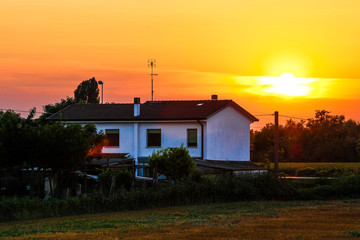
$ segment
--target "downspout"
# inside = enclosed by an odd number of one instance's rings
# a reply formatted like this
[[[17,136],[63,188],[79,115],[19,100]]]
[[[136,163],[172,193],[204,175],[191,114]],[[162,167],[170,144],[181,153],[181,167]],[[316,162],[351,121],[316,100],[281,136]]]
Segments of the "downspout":
[[[197,120],[197,121],[201,126],[201,159],[203,159],[204,155],[204,130],[203,132],[204,127],[202,123],[201,124],[200,120]]]

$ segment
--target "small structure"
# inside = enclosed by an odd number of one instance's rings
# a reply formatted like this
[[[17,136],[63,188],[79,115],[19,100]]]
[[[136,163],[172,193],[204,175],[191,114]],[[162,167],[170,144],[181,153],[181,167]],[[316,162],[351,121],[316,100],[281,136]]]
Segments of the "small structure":
[[[211,100],[167,101],[147,101],[141,105],[140,98],[134,98],[134,104],[77,104],[71,105],[50,116],[49,120],[61,121],[65,123],[92,123],[97,127],[98,131],[102,131],[106,134],[109,144],[102,149],[103,154],[115,154],[128,153],[129,158],[134,159],[136,166],[146,165],[148,156],[158,149],[169,147],[179,147],[183,144],[188,149],[191,156],[196,159],[211,161],[215,163],[226,162],[250,162],[250,124],[259,120],[232,100],[218,100],[217,95],[212,95]],[[140,169],[137,175],[142,175]]]
[[[195,160],[196,166],[196,171],[197,171],[202,174],[210,174],[229,173],[238,175],[245,174],[250,174],[250,175],[266,173],[267,169],[249,161],[209,161],[197,159]]]

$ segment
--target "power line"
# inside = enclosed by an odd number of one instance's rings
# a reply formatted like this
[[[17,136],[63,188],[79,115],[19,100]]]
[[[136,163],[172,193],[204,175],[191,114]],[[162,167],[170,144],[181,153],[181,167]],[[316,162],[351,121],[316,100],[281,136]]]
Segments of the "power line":
[[[289,118],[293,119],[292,118],[294,119],[307,120],[311,118],[304,118],[291,116],[281,115],[278,116],[283,117]]]
[[[259,115],[253,115],[256,116],[273,116],[275,114],[261,114]]]
[[[25,111],[27,110],[22,110],[8,109],[0,109],[2,111],[9,111],[20,112],[29,113],[30,111],[31,110]],[[44,114],[44,112],[37,112],[34,114]]]
[[[307,120],[312,118],[305,118],[293,116],[281,115],[278,116],[281,117],[282,117],[294,119]],[[274,116],[274,114],[260,114],[256,115],[253,115],[257,117],[260,116],[258,117],[263,116]]]

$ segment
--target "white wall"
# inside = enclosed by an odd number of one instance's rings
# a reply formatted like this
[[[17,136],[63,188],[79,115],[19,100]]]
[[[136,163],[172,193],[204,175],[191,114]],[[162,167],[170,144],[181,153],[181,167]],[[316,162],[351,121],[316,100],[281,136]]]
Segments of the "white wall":
[[[161,129],[161,148],[171,147],[180,147],[182,143],[187,147],[187,129],[191,128],[192,129],[198,129],[197,133],[198,145],[197,147],[188,147],[189,152],[192,157],[201,157],[201,126],[197,123],[139,123],[139,140],[140,138],[139,147],[139,156],[145,157],[151,155],[154,150],[159,150],[160,148],[147,147],[147,129]]]
[[[232,107],[227,107],[209,118],[207,121],[206,131],[206,135],[205,159],[212,160],[221,160],[244,161],[250,161],[250,120],[240,114]]]
[[[154,150],[158,150],[162,148],[147,147],[147,129],[161,129],[161,147],[180,147],[182,143],[187,147],[187,129],[197,129],[197,147],[192,147],[188,148],[189,152],[192,157],[201,157],[201,125],[196,122],[150,123],[149,122],[127,123],[94,123],[99,131],[107,129],[119,129],[120,137],[120,147],[105,147],[102,153],[129,153],[131,157],[148,157]],[[204,159],[211,160],[250,161],[250,120],[240,114],[233,107],[228,107],[210,117],[207,121],[203,123],[204,127]],[[134,139],[137,132],[139,140],[136,147]]]
[[[102,152],[105,153],[129,153],[134,156],[134,146],[133,148],[134,142],[134,124],[132,123],[110,123],[112,124],[106,123],[94,123],[96,126],[98,131],[102,130],[105,135],[105,129],[119,129],[119,135],[120,139],[119,143],[120,147],[104,147]]]
[[[187,129],[197,129],[197,147],[188,147],[189,152],[192,157],[201,157],[201,127],[197,122],[191,123],[144,123],[140,122],[138,123],[94,123],[99,131],[102,130],[105,134],[105,129],[119,129],[120,141],[120,147],[104,147],[103,153],[130,153],[131,157],[147,157],[157,150],[161,149],[161,148],[147,147],[147,129],[161,129],[161,146],[162,148],[171,147],[180,147],[182,143],[187,147]],[[136,149],[134,139],[136,128],[138,128],[138,133],[139,141],[137,145],[138,153],[135,153]]]

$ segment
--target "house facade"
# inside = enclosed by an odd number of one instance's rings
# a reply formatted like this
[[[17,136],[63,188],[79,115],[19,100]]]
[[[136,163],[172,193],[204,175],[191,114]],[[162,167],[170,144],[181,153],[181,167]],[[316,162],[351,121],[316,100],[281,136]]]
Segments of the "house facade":
[[[154,151],[167,147],[171,148],[183,145],[188,148],[190,155],[194,158],[206,160],[229,161],[250,161],[250,123],[259,120],[231,100],[218,100],[216,95],[212,95],[212,100],[180,101],[149,101],[141,104],[139,98],[135,98],[133,104],[78,104],[72,105],[50,116],[48,120],[58,120],[68,123],[92,123],[101,131],[106,134],[109,145],[103,148],[103,153],[128,153],[138,164],[140,159],[147,159]]]

